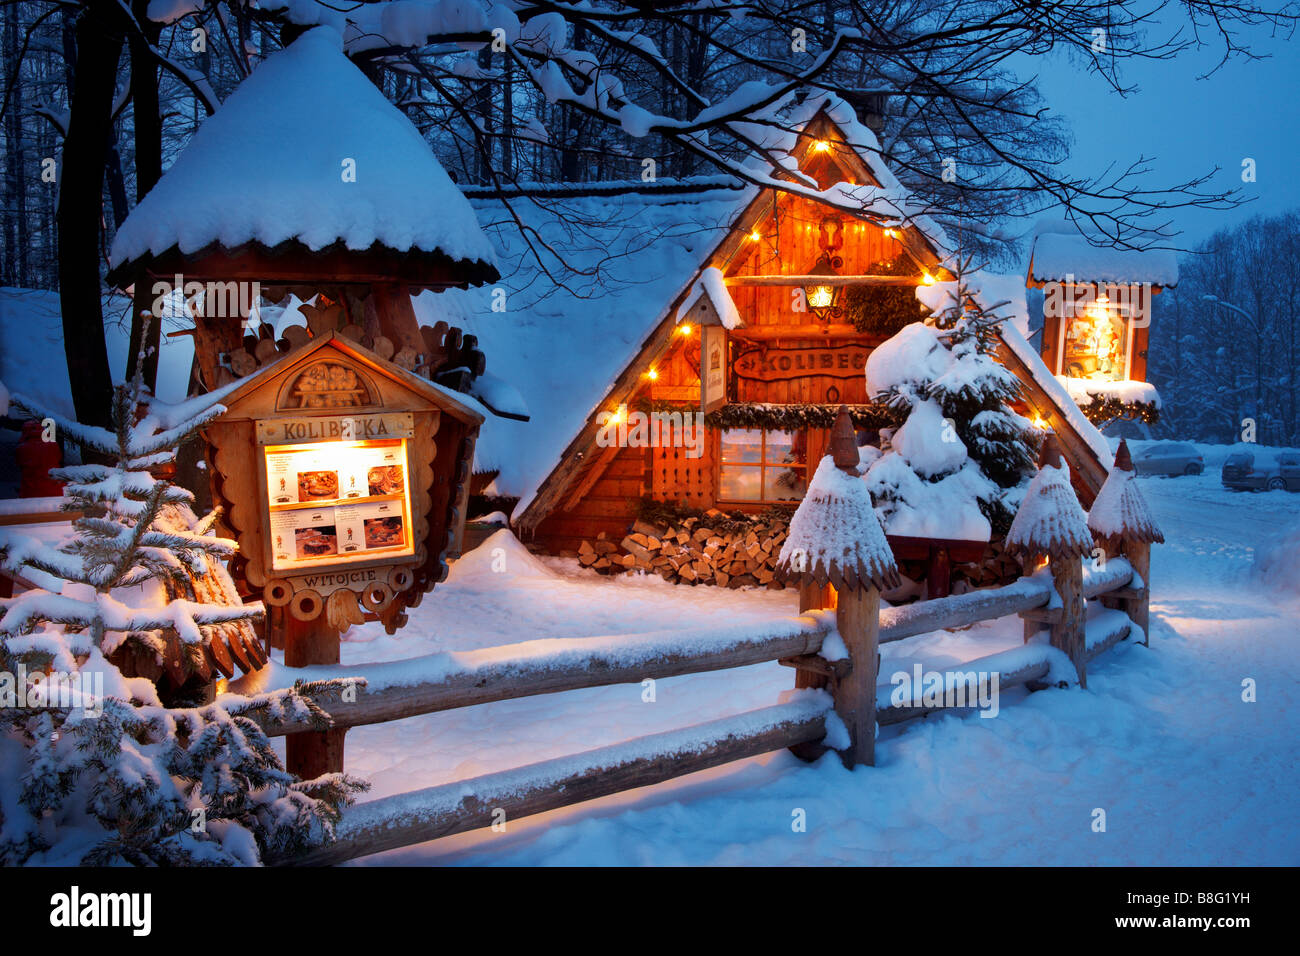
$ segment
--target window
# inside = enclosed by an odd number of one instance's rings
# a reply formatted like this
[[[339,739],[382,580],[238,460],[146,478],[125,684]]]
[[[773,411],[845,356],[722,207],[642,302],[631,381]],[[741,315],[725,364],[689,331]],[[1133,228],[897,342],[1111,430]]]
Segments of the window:
[[[767,431],[759,429],[729,429],[722,432],[719,495],[719,500],[742,502],[769,502],[796,501],[803,498],[807,487],[807,457],[805,432]]]
[[[1112,305],[1105,296],[1099,298],[1083,313],[1066,319],[1063,340],[1062,373],[1070,377],[1109,380],[1123,380],[1127,377],[1128,311],[1125,307]]]

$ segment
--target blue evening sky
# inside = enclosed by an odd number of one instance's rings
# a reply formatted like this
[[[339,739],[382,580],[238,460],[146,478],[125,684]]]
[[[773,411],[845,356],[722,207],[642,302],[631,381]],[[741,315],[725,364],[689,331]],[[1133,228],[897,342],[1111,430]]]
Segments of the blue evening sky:
[[[1300,190],[1295,159],[1300,143],[1300,59],[1292,41],[1270,37],[1267,28],[1241,34],[1240,43],[1272,58],[1253,61],[1232,60],[1207,79],[1196,79],[1220,60],[1219,47],[1184,53],[1170,61],[1130,62],[1125,68],[1125,80],[1139,89],[1124,98],[1112,92],[1102,79],[1060,59],[1029,61],[1049,106],[1068,120],[1075,136],[1068,168],[1074,174],[1097,176],[1112,162],[1123,168],[1141,155],[1151,159],[1148,180],[1153,187],[1182,182],[1219,166],[1220,170],[1206,187],[1237,188],[1256,201],[1229,211],[1175,210],[1170,219],[1183,234],[1176,243],[1184,248],[1257,214],[1272,215],[1300,207]],[[1242,160],[1248,156],[1256,161],[1256,183],[1241,182]]]

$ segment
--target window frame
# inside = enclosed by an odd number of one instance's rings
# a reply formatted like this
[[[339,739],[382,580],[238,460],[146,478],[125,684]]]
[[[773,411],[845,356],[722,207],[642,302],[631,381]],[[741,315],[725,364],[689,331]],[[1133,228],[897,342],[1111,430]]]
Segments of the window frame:
[[[726,498],[723,493],[723,472],[725,468],[740,469],[755,469],[759,471],[759,481],[760,495],[765,495],[767,485],[766,472],[773,469],[791,470],[798,469],[803,475],[806,496],[807,484],[811,479],[807,451],[810,429],[805,427],[786,432],[782,429],[757,427],[753,428],[717,428],[715,452],[716,470],[716,504],[735,508],[783,506],[797,505],[804,498],[771,499],[764,496],[752,499]],[[758,430],[761,434],[760,459],[756,462],[723,462],[723,445],[725,434],[730,431],[749,431]],[[803,433],[805,445],[805,460],[801,463],[772,462],[767,460],[767,434],[784,432],[793,436]]]

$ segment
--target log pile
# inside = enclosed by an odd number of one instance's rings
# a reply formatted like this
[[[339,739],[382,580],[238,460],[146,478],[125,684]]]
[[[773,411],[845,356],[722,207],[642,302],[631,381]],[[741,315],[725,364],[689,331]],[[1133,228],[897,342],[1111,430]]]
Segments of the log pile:
[[[783,543],[788,535],[788,518],[769,514],[739,525],[714,508],[699,517],[688,517],[670,528],[637,521],[621,541],[615,542],[602,532],[595,540],[584,540],[577,554],[579,564],[605,574],[618,574],[638,571],[657,574],[672,583],[709,584],[731,588],[754,586],[782,589],[785,585],[777,579],[775,567]]]
[[[1024,573],[1021,562],[1006,550],[1003,536],[995,535],[986,547],[980,562],[960,563],[954,565],[953,581],[966,580],[972,588],[999,587],[1012,583]]]

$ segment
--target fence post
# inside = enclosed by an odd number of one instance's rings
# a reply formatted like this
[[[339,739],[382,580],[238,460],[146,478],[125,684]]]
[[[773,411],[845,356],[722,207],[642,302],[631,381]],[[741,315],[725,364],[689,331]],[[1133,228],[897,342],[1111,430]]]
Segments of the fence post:
[[[1165,541],[1136,482],[1136,475],[1126,441],[1121,439],[1113,466],[1097,496],[1088,520],[1090,530],[1109,555],[1121,554],[1126,557],[1141,582],[1141,587],[1134,587],[1132,583],[1122,591],[1122,595],[1103,599],[1106,605],[1121,608],[1142,631],[1144,645],[1149,644],[1150,560],[1150,545]]]
[[[788,661],[801,669],[795,687],[830,685],[835,711],[847,728],[850,742],[840,755],[846,766],[874,765],[880,589],[899,586],[899,577],[895,560],[875,512],[866,486],[857,471],[860,461],[855,432],[846,406],[840,407],[832,434],[829,454],[822,459],[794,515],[776,567],[782,580],[799,582],[801,612],[824,605],[823,590],[829,583],[835,591],[837,628],[850,657],[847,668],[843,662],[814,659]]]
[[[1079,556],[1063,556],[1049,558],[1049,565],[1055,588],[1062,603],[1060,617],[1050,624],[1050,644],[1067,655],[1075,666],[1081,687],[1086,689],[1086,607],[1082,594],[1082,560]]]
[[[1123,609],[1134,623],[1143,630],[1143,645],[1149,645],[1150,569],[1151,545],[1144,541],[1127,541],[1124,547],[1125,556],[1142,582],[1142,587],[1134,596],[1122,598],[1120,602]]]
[[[1033,569],[1042,556],[1046,556],[1053,583],[1062,605],[1059,609],[1045,608],[1021,615],[1026,621],[1026,640],[1040,623],[1048,623],[1051,645],[1064,652],[1075,666],[1081,687],[1086,688],[1086,607],[1082,593],[1082,558],[1093,550],[1093,536],[1087,518],[1070,483],[1069,471],[1063,460],[1058,440],[1053,433],[1045,438],[1040,454],[1039,469],[1029,484],[1006,538],[1008,551],[1022,554],[1026,571]]]
[[[330,622],[323,610],[316,618],[306,621],[299,620],[292,614],[283,615],[284,629],[285,665],[289,667],[302,667],[321,664],[339,664],[339,631]],[[305,780],[312,779],[326,773],[342,772],[344,764],[344,742],[346,727],[324,731],[304,731],[286,735],[286,770]]]
[[[845,766],[850,767],[860,764],[874,766],[874,752],[876,725],[876,691],[878,672],[878,650],[880,591],[868,583],[862,587],[839,591],[836,611],[837,629],[850,655],[851,669],[837,684],[834,691],[835,711],[849,731],[850,747],[840,754]]]

